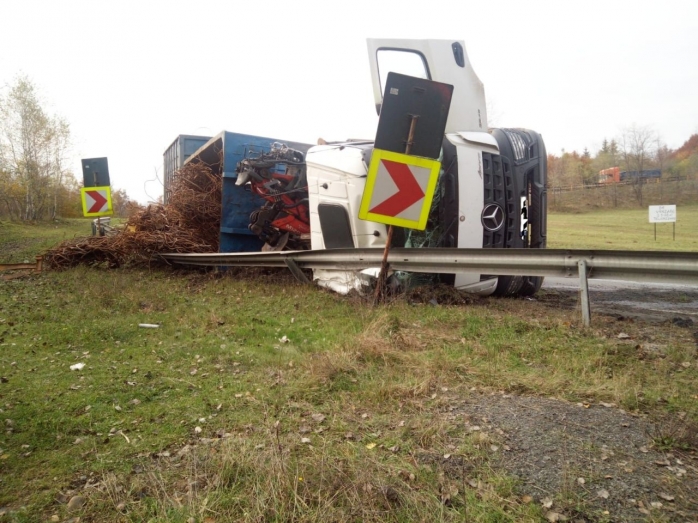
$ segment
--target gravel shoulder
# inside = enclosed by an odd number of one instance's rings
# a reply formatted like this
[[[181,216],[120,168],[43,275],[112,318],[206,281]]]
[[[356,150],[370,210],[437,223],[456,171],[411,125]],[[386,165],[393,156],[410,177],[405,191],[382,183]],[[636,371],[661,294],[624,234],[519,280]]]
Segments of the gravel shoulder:
[[[520,482],[519,489],[522,498],[529,498],[549,509],[548,519],[556,521],[698,521],[698,456],[694,451],[660,450],[655,442],[664,429],[644,417],[632,415],[610,404],[575,404],[554,399],[497,394],[470,397],[451,413],[464,419],[467,430],[483,430],[498,436],[501,441],[492,465],[501,467]]]

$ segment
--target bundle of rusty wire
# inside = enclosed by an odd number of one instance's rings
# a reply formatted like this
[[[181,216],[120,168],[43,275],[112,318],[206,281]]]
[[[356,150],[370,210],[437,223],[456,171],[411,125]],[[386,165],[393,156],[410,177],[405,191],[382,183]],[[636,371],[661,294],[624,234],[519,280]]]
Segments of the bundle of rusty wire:
[[[217,252],[219,243],[218,237],[220,225],[222,177],[216,175],[205,164],[188,164],[178,171],[174,179],[168,205],[152,204],[145,208],[139,207],[132,213],[124,227],[112,236],[77,238],[65,241],[47,252],[44,257],[45,263],[51,268],[65,268],[83,264],[94,265],[103,263],[110,267],[129,265],[148,265],[164,263],[155,255],[162,253]]]

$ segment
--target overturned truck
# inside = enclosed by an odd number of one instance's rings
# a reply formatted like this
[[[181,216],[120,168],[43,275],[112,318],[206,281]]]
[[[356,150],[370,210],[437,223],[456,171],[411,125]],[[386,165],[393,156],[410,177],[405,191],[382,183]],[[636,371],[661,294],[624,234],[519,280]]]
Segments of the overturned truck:
[[[488,129],[484,88],[470,64],[463,43],[444,40],[368,40],[368,46],[376,108],[380,112],[387,73],[395,72],[451,84],[454,90],[442,145],[440,173],[425,232],[397,228],[390,246],[405,247],[512,248],[544,248],[546,243],[546,197],[547,155],[541,135],[529,129]],[[387,238],[387,225],[357,219],[373,147],[372,140],[325,143],[314,145],[224,131],[215,137],[179,136],[165,153],[165,194],[177,168],[188,162],[204,162],[223,180],[220,232],[220,252],[235,252],[293,249],[384,248]],[[484,295],[531,295],[539,289],[543,278],[469,273],[429,276],[466,291]],[[321,285],[343,293],[364,287],[376,274],[375,270],[356,272],[320,269],[314,271],[314,279]]]

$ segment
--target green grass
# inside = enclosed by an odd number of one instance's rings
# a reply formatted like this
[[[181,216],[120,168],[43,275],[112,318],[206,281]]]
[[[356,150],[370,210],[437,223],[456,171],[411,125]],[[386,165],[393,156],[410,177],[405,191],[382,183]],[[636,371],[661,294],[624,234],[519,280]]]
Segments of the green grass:
[[[124,520],[115,507],[124,502],[129,521],[178,521],[210,515],[221,520],[394,521],[538,521],[541,509],[518,501],[512,481],[491,470],[479,442],[462,435],[460,420],[447,417],[448,407],[476,391],[499,390],[556,396],[576,401],[593,399],[616,402],[630,410],[664,409],[695,414],[698,382],[695,368],[681,369],[680,363],[690,358],[692,344],[677,337],[667,349],[667,358],[649,363],[632,357],[601,331],[581,331],[566,313],[546,311],[540,303],[485,300],[472,307],[433,307],[399,302],[379,308],[277,277],[242,278],[140,271],[78,269],[0,283],[0,375],[4,376],[0,397],[7,432],[0,437],[0,505],[25,506],[26,521],[42,521],[54,514],[69,516],[56,498],[87,482],[95,483],[82,514],[100,521]],[[461,472],[448,467],[444,454],[464,465]],[[70,371],[70,364],[85,362],[83,371]],[[139,323],[160,324],[158,329],[138,328]],[[484,486],[473,489],[468,482],[479,478]],[[198,447],[177,457],[186,444]],[[445,492],[453,495],[447,505],[441,502]]]
[[[672,223],[657,223],[657,236],[655,241],[654,232],[654,224],[649,224],[648,209],[623,209],[598,211],[587,213],[550,213],[548,217],[548,248],[583,249],[642,250],[693,251],[698,250],[698,204],[689,206],[677,206],[676,239],[672,239]]]
[[[61,241],[78,236],[89,236],[91,232],[91,219],[68,219],[54,222],[41,222],[34,224],[27,224],[0,220],[0,264],[24,263],[24,261],[33,262],[34,258]]]
[[[86,521],[411,521],[533,522],[542,520],[543,508],[520,500],[515,482],[491,465],[486,436],[463,434],[463,420],[449,414],[464,398],[484,392],[500,391],[558,397],[573,401],[612,401],[630,411],[660,413],[685,412],[687,420],[698,420],[698,370],[681,364],[694,359],[695,345],[688,331],[670,326],[645,331],[641,324],[623,324],[623,330],[636,339],[663,343],[664,359],[639,359],[633,343],[617,341],[615,321],[595,318],[594,330],[579,328],[577,312],[547,307],[545,297],[538,301],[483,299],[468,307],[412,305],[403,300],[373,308],[360,298],[340,296],[296,283],[287,276],[231,271],[227,276],[189,272],[87,269],[83,267],[0,282],[0,393],[0,507],[11,507],[13,521],[45,521],[55,514],[62,520],[79,514]],[[69,515],[65,501],[78,492],[88,499],[84,508]],[[13,250],[1,237],[0,252]],[[156,330],[138,327],[142,323],[161,325]],[[86,363],[82,371],[69,370],[75,363]]]

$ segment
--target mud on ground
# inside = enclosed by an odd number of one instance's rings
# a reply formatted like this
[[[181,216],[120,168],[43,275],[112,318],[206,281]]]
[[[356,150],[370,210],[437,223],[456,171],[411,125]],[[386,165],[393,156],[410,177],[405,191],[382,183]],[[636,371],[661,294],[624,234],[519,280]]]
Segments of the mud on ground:
[[[660,323],[671,320],[680,327],[698,327],[698,287],[662,286],[621,285],[605,284],[596,289],[590,289],[590,298],[592,315],[610,316],[620,320],[638,320],[651,323]],[[579,291],[577,289],[556,287],[551,289],[543,289],[533,299],[553,308],[580,309]]]

